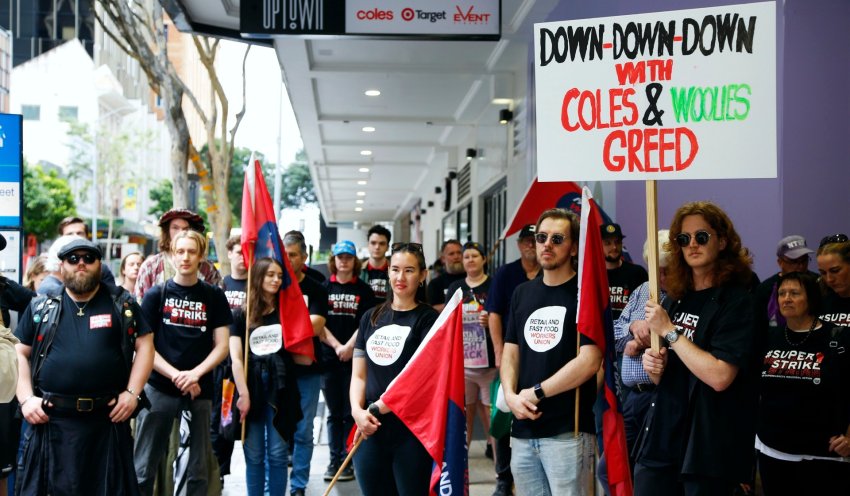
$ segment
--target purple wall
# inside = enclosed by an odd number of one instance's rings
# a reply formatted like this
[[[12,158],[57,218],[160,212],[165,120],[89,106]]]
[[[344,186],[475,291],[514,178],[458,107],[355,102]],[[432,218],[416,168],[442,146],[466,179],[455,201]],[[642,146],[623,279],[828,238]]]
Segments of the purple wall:
[[[696,200],[711,200],[726,210],[754,257],[756,271],[763,280],[777,271],[775,251],[777,241],[788,234],[801,234],[807,238],[809,246],[816,250],[819,239],[827,234],[850,231],[850,80],[850,3],[846,0],[786,0],[777,4],[778,177],[774,179],[679,181],[658,182],[658,215],[660,228],[667,227],[676,209],[683,203]],[[688,2],[668,0],[619,1],[613,0],[562,0],[546,21],[567,20],[748,3],[755,2],[693,0]],[[645,240],[645,185],[642,181],[624,182],[616,184],[617,197],[615,217],[628,237],[626,243],[632,254],[640,254]],[[810,268],[817,270],[813,260]]]

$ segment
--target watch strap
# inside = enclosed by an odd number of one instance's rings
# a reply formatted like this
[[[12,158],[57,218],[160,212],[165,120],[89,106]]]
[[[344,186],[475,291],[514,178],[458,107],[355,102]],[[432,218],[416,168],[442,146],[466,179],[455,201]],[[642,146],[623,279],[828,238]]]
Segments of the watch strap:
[[[540,383],[536,383],[533,388],[535,395],[536,396],[538,400],[543,400],[546,396],[544,392]]]

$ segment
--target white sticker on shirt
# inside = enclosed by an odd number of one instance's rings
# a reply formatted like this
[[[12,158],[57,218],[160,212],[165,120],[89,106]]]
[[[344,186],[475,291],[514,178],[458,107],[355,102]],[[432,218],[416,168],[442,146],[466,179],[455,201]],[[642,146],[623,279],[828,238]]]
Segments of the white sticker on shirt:
[[[111,314],[101,314],[97,315],[90,316],[90,322],[89,326],[93,331],[93,329],[106,328],[111,327],[112,323],[111,318]]]
[[[282,328],[280,324],[275,324],[271,325],[263,326],[257,328],[251,332],[249,342],[251,352],[258,356],[267,355],[274,353],[281,349],[283,340],[282,337]]]
[[[393,324],[379,328],[366,342],[366,351],[370,359],[376,364],[380,366],[388,366],[396,362],[400,356],[403,350],[405,342],[411,331],[411,327]]]
[[[546,306],[535,311],[530,315],[525,324],[524,333],[525,341],[534,352],[545,352],[557,346],[563,337],[563,329],[566,316],[566,306]]]

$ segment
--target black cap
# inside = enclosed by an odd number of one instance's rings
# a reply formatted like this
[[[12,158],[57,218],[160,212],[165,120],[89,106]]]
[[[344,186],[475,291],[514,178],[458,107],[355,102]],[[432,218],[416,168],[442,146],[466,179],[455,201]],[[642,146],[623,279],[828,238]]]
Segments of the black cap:
[[[616,237],[621,239],[625,237],[622,233],[620,225],[615,223],[606,223],[601,226],[601,238],[612,237]]]
[[[518,239],[521,239],[529,237],[535,237],[536,228],[534,224],[528,224],[523,227],[519,232]]]
[[[94,254],[98,259],[102,259],[102,252],[98,246],[87,239],[80,238],[72,241],[67,244],[58,252],[57,256],[60,260],[64,260],[69,255],[76,251],[85,251]]]
[[[5,238],[1,233],[0,236],[0,251],[4,250],[7,244],[7,242]]]

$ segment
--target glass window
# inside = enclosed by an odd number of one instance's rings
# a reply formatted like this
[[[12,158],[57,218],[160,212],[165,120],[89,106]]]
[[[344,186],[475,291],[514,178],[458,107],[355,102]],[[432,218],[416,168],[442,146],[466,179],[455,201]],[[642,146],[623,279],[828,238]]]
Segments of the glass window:
[[[58,114],[59,120],[65,122],[72,121],[76,121],[78,118],[78,106],[60,106]]]
[[[22,115],[24,120],[31,120],[36,121],[40,120],[40,105],[22,105],[21,110]]]

